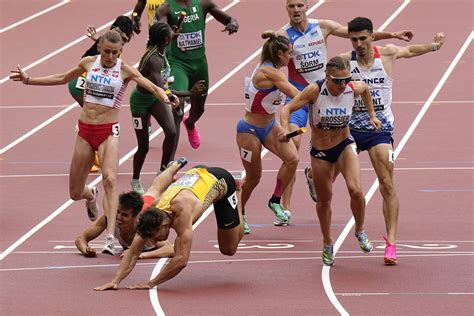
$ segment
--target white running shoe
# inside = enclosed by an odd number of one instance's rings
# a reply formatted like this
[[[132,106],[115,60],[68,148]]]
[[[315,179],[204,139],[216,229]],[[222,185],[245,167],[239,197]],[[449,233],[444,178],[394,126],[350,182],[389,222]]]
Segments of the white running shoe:
[[[107,235],[106,239],[105,244],[102,250],[102,253],[112,255],[112,257],[115,253],[114,244],[115,239],[114,236],[110,235]]]

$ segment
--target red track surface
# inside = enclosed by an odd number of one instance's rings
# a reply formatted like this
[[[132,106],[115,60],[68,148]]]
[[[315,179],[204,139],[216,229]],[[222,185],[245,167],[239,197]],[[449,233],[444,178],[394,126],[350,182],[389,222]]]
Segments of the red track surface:
[[[396,184],[401,204],[398,237],[399,266],[383,266],[383,246],[368,255],[361,255],[351,231],[337,255],[337,264],[330,272],[330,280],[336,297],[348,313],[356,315],[468,315],[473,313],[473,160],[473,48],[471,43],[400,154],[396,166]],[[34,234],[18,243],[11,253],[8,249],[35,226],[68,201],[67,176],[75,136],[73,129],[79,113],[77,107],[0,155],[0,252],[0,315],[53,314],[151,315],[155,313],[147,291],[123,290],[99,293],[91,289],[110,280],[120,259],[103,255],[90,259],[78,255],[71,241],[89,224],[82,203],[73,203]],[[321,284],[321,236],[313,204],[308,196],[301,170],[310,160],[303,148],[292,208],[292,225],[285,228],[272,227],[272,215],[265,206],[272,191],[279,162],[272,154],[264,157],[265,172],[246,209],[253,233],[243,239],[241,248],[235,257],[224,257],[215,249],[216,225],[213,213],[195,230],[191,262],[180,275],[159,287],[158,296],[163,311],[168,315],[222,314],[257,315],[298,313],[304,315],[338,314]],[[412,1],[389,26],[388,30],[412,29],[415,33],[414,43],[429,43],[437,31],[445,31],[447,44],[438,52],[409,60],[400,60],[395,64],[394,107],[397,125],[395,136],[396,147],[472,31],[472,1]],[[0,78],[5,78],[18,62],[24,67],[82,36],[87,24],[100,26],[131,9],[134,1],[73,1],[0,35],[2,51]],[[185,137],[181,139],[177,156],[187,156],[191,164],[204,163],[234,170],[242,170],[235,142],[235,125],[243,112],[243,80],[259,60],[255,58],[213,92],[208,99],[207,111],[198,125],[203,139],[202,147],[196,151],[191,149]],[[283,0],[249,0],[240,2],[227,11],[239,20],[241,27],[238,34],[230,37],[220,32],[222,26],[214,21],[207,24],[207,51],[212,86],[263,45],[259,35],[263,30],[279,28],[288,21]],[[3,148],[73,102],[65,87],[26,87],[10,82],[0,83],[0,147]],[[357,15],[371,17],[376,27],[382,25],[403,1],[354,1],[334,0],[323,4],[309,17],[331,19],[344,23]],[[84,40],[29,70],[32,76],[63,71],[73,65],[90,45],[89,40]],[[1,1],[2,28],[53,5],[55,1],[31,1],[26,8],[22,1]],[[350,218],[347,193],[342,181],[337,180],[333,205],[333,234],[337,238]],[[367,204],[366,229],[378,248],[384,229],[380,194],[376,192]],[[128,107],[122,107],[121,157],[136,145]],[[162,136],[153,140],[142,180],[149,182],[160,164]],[[125,47],[124,60],[134,65],[143,53],[146,36],[144,31]],[[157,260],[143,260],[121,286],[148,280]],[[375,179],[367,154],[362,154],[363,186],[367,192]],[[131,160],[120,166],[119,186],[122,191],[129,190]],[[330,56],[350,49],[349,40],[329,38]],[[231,0],[217,0],[223,8]]]

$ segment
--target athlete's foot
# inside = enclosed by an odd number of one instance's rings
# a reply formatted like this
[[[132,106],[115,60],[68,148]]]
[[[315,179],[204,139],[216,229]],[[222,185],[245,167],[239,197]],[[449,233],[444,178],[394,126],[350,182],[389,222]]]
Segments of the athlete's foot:
[[[76,238],[75,243],[76,246],[80,253],[81,253],[86,257],[96,257],[97,254],[96,253],[95,249],[89,246],[88,246],[86,239],[81,236],[80,236]]]
[[[188,139],[190,143],[192,148],[195,149],[199,148],[201,143],[200,136],[196,127],[195,127],[192,129],[188,129],[186,123],[189,118],[188,116],[184,116],[183,121],[183,123],[186,129],[188,135]]]

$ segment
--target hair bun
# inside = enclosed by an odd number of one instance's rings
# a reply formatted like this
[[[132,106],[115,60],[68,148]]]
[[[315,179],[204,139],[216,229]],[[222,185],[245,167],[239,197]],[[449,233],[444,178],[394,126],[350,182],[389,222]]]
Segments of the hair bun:
[[[266,39],[270,38],[271,39],[276,37],[276,33],[274,31],[270,30],[266,31],[261,34],[262,39]]]

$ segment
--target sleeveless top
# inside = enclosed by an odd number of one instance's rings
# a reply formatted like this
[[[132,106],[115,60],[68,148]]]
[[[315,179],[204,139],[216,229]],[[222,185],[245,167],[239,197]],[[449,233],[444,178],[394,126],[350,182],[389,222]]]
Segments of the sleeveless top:
[[[335,96],[331,95],[327,88],[326,81],[317,81],[317,83],[320,88],[320,93],[315,103],[309,105],[309,120],[311,128],[318,128],[326,130],[333,129],[342,129],[347,127],[352,113],[352,109],[354,102],[354,97],[352,85],[351,83],[347,84],[345,90],[341,95]]]
[[[274,86],[268,89],[260,89],[255,87],[252,81],[252,79],[260,68],[264,66],[275,67],[269,63],[264,63],[266,64],[259,65],[255,68],[251,76],[245,78],[245,87],[246,111],[251,113],[264,114],[274,114],[277,110],[282,101],[282,93]]]
[[[308,85],[314,83],[318,80],[323,80],[325,77],[325,69],[327,61],[327,51],[325,41],[318,20],[314,19],[309,19],[309,23],[307,28],[304,33],[289,25],[284,28],[288,35],[289,39],[293,46],[293,56],[288,65],[288,76],[290,83],[291,83],[301,90]]]
[[[113,68],[104,68],[101,64],[101,56],[98,55],[93,65],[86,75],[86,84],[84,94],[84,101],[86,102],[98,104],[117,109],[120,109],[123,96],[128,82],[124,82],[121,75],[121,66],[122,62],[121,59],[117,59],[117,62]]]
[[[391,109],[392,99],[392,86],[393,80],[388,76],[383,67],[378,48],[374,46],[374,64],[368,69],[364,69],[360,68],[357,62],[355,50],[352,53],[352,57],[350,62],[351,70],[351,74],[354,81],[360,80],[364,82],[369,86],[376,114],[382,125],[381,131],[393,131],[394,125],[394,117]],[[354,112],[350,121],[350,128],[355,130],[364,131],[375,131],[374,127],[370,124],[370,119],[365,105],[359,95],[355,100],[354,107]]]
[[[200,0],[192,0],[188,8],[184,8],[177,4],[175,0],[167,0],[170,9],[170,13],[168,17],[168,23],[171,25],[177,25],[180,14],[183,11],[187,13],[181,25],[181,31],[179,35],[173,39],[167,50],[170,54],[168,55],[185,60],[203,58],[205,54],[205,17]]]

